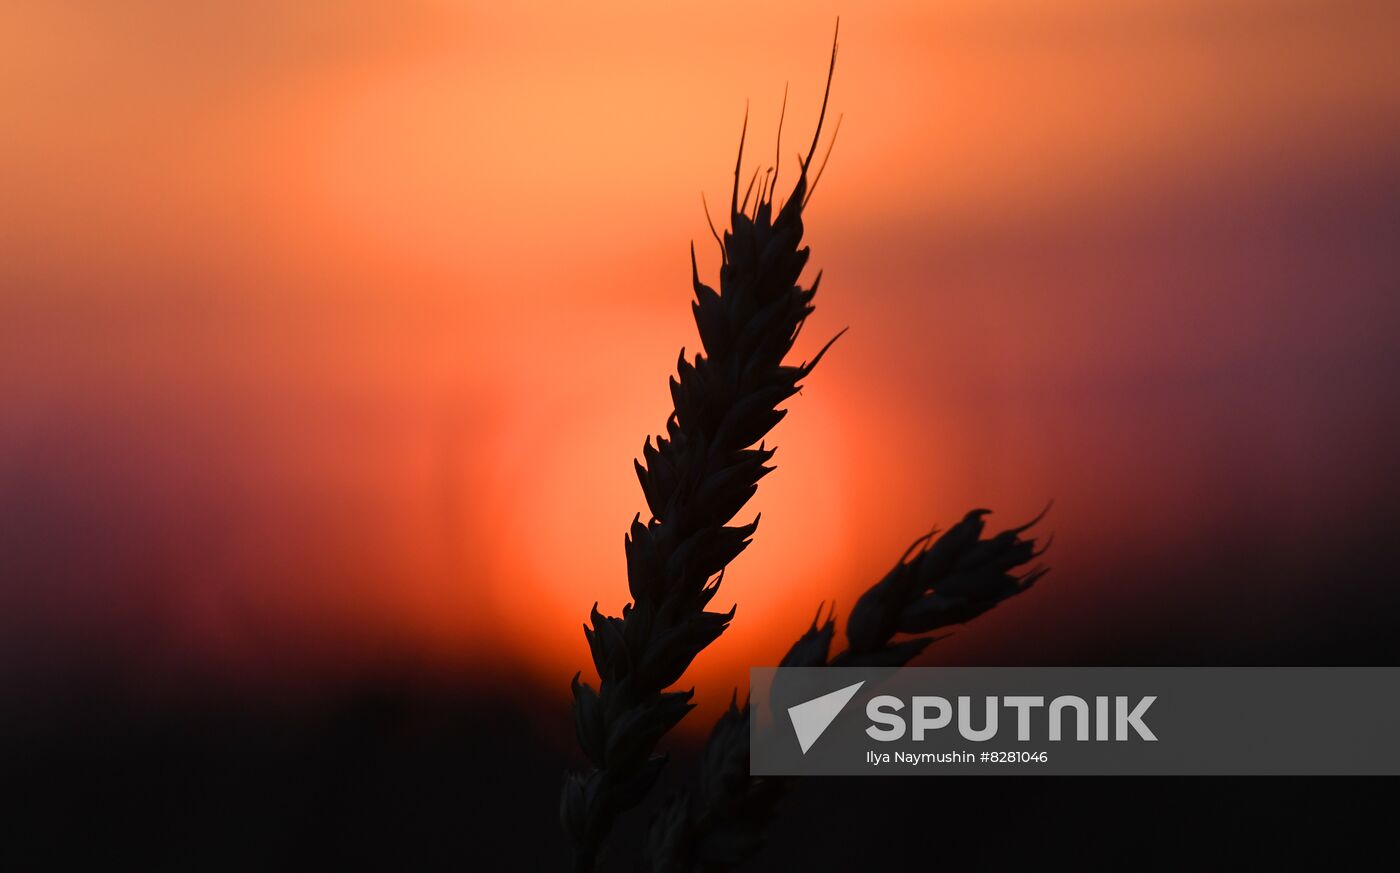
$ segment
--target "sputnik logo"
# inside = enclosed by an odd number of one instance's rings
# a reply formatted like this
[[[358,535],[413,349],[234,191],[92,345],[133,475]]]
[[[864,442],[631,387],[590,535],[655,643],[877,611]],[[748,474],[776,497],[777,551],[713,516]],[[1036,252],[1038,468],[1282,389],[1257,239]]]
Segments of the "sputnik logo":
[[[864,680],[788,708],[788,713],[792,722],[803,756],[808,751],[865,683]]]

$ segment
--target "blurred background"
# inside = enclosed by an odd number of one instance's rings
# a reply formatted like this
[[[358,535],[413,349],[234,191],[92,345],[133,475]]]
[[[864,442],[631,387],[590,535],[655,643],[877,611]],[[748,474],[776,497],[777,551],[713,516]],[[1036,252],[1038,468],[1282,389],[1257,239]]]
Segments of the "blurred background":
[[[626,600],[621,532],[643,504],[630,462],[669,411],[666,381],[681,345],[694,349],[686,246],[695,239],[703,276],[719,266],[699,199],[724,204],[746,101],[752,164],[772,165],[785,82],[787,180],[816,120],[834,19],[843,16],[832,107],[845,121],[807,223],[823,292],[798,350],[807,355],[849,325],[776,432],[778,469],[751,505],[764,522],[720,592],[737,619],[690,671],[700,705],[674,741],[681,762],[753,665],[773,664],[825,600],[843,613],[917,535],[984,505],[1009,527],[1054,501],[1052,573],[1040,586],[930,649],[926,662],[956,664],[1395,664],[1396,448],[1400,435],[1400,81],[1394,56],[1400,8],[1380,0],[954,0],[911,2],[484,4],[448,1],[18,2],[0,11],[0,684],[5,777],[33,810],[38,851],[132,852],[150,868],[270,867],[333,855],[541,870],[563,855],[553,816],[560,771],[574,759],[566,682],[589,664],[580,627],[593,603],[615,614]],[[1051,840],[1068,790],[1095,820],[1114,822],[1127,795],[1226,830],[1310,798],[1347,817],[1339,782],[1275,789],[1264,812],[1249,788],[1194,787],[1181,805],[1137,781],[1020,786]],[[927,779],[814,787],[790,842],[847,794],[875,821],[925,820]],[[1015,848],[969,811],[949,857],[1002,860]],[[994,798],[1010,782],[954,780],[964,796]],[[518,832],[472,810],[509,810]]]

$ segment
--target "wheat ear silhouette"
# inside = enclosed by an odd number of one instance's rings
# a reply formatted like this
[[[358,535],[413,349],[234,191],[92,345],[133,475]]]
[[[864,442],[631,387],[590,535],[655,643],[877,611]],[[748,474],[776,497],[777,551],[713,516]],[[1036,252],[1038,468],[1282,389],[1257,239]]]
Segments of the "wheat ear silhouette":
[[[808,364],[783,364],[812,308],[820,274],[807,289],[798,284],[810,250],[801,246],[803,210],[809,196],[808,172],[821,135],[830,89],[830,73],[821,113],[807,158],[800,158],[800,175],[785,205],[775,206],[776,166],[760,180],[757,170],[740,199],[746,112],[731,196],[730,227],[718,241],[723,254],[718,291],[700,281],[692,243],[693,312],[704,352],[687,361],[683,350],[670,386],[674,409],[666,424],[666,435],[646,442],[636,472],[652,516],[645,524],[637,517],[624,541],[631,601],[618,617],[601,614],[595,605],[585,632],[600,683],[596,691],[576,675],[572,684],[577,738],[593,769],[567,775],[561,798],[561,819],[575,846],[576,870],[591,870],[616,814],[635,805],[652,787],[666,758],[653,754],[658,740],[691,710],[692,691],[669,691],[699,652],[723,633],[735,613],[704,609],[718,591],[724,568],[747,546],[759,522],[729,525],[756,491],[775,452],[759,442],[786,414],[776,407],[796,392],[830,346],[830,341]]]
[[[647,440],[635,468],[652,518],[635,518],[625,541],[631,601],[617,618],[599,613],[596,602],[584,630],[600,682],[596,690],[576,674],[572,683],[576,734],[592,768],[567,774],[561,796],[561,822],[573,842],[576,870],[593,871],[616,815],[636,805],[653,788],[666,758],[655,753],[658,740],[692,709],[693,690],[671,692],[697,654],[722,634],[736,612],[707,612],[728,564],[747,546],[759,522],[730,525],[756,491],[774,453],[760,441],[786,414],[778,406],[794,394],[836,339],[806,364],[783,364],[813,307],[820,272],[807,289],[798,284],[810,250],[802,246],[803,214],[822,171],[809,178],[826,115],[839,44],[834,40],[817,128],[790,195],[781,205],[775,201],[779,163],[760,176],[757,169],[739,197],[748,113],[741,133],[730,204],[730,227],[721,235],[710,225],[722,254],[719,291],[701,282],[692,245],[693,312],[704,351],[688,363],[683,350],[670,386],[674,408],[662,437]],[[1019,537],[1029,525],[983,539],[983,510],[975,510],[934,542],[932,533],[916,542],[889,573],[858,600],[847,626],[848,649],[828,662],[835,618],[818,619],[782,660],[782,666],[892,666],[906,663],[934,640],[930,636],[894,642],[897,633],[920,634],[969,620],[1034,583],[1044,571],[1012,572],[1038,555],[1033,542]],[[645,866],[654,871],[725,869],[752,855],[787,783],[748,776],[748,704],[738,707],[737,698],[716,725],[704,752],[698,787],[667,800],[655,820],[644,853]]]

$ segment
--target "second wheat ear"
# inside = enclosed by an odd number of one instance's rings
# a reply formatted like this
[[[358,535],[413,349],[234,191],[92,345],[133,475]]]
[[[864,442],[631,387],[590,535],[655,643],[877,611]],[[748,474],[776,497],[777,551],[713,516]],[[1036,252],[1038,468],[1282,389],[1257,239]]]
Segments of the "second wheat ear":
[[[803,214],[820,173],[809,176],[824,125],[837,54],[834,42],[821,111],[807,156],[799,159],[799,176],[785,202],[774,202],[779,167],[754,172],[740,196],[747,117],[741,134],[726,232],[716,234],[722,257],[718,290],[701,281],[692,245],[693,313],[704,352],[687,361],[683,351],[669,387],[673,404],[664,435],[647,441],[635,469],[652,518],[635,518],[625,539],[630,602],[619,616],[604,615],[595,605],[585,632],[599,680],[598,689],[573,677],[575,733],[591,768],[568,774],[561,795],[561,821],[574,846],[575,870],[593,871],[616,816],[639,803],[653,788],[666,758],[654,752],[660,739],[691,710],[693,690],[670,692],[698,653],[721,635],[736,613],[706,610],[718,590],[726,567],[747,546],[759,523],[731,524],[769,472],[773,451],[760,442],[786,414],[778,406],[792,396],[830,347],[830,341],[809,363],[783,363],[813,307],[820,274],[805,288],[799,283],[810,252],[802,246]],[[895,642],[896,633],[918,634],[970,619],[1029,586],[1045,571],[1014,572],[1039,553],[1019,528],[984,540],[982,511],[978,509],[928,547],[926,537],[858,601],[847,628],[848,649],[828,662],[835,621],[815,622],[784,659],[783,666],[865,666],[905,664],[932,641],[928,636]],[[698,789],[669,798],[656,818],[643,853],[644,865],[655,873],[726,869],[752,856],[786,784],[748,776],[748,707],[735,703],[719,721],[705,750]]]
[[[931,533],[915,541],[890,571],[859,598],[846,625],[847,648],[833,658],[830,653],[835,631],[834,609],[823,622],[820,609],[809,630],[790,648],[779,667],[902,667],[939,638],[928,633],[972,620],[1010,597],[1028,590],[1048,569],[1031,564],[1045,549],[1022,535],[1041,519],[986,537],[983,510],[973,510],[942,535]],[[668,796],[653,822],[644,855],[646,873],[687,873],[727,870],[753,857],[763,845],[766,829],[794,778],[750,776],[750,705],[739,706],[736,695],[726,713],[718,720],[706,744],[693,788]],[[913,634],[896,641],[897,634]]]

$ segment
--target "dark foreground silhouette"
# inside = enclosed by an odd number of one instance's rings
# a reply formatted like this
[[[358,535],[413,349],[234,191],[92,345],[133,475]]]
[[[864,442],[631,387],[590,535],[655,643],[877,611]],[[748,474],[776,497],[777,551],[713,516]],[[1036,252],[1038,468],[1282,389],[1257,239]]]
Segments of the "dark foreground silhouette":
[[[504,697],[387,681],[338,696],[294,705],[251,700],[136,708],[89,693],[83,703],[31,705],[27,720],[7,705],[0,787],[8,808],[0,828],[0,868],[10,870],[126,869],[182,871],[348,869],[540,871],[567,865],[571,851],[557,825],[555,792],[571,738],[540,733],[561,711],[538,712]],[[1377,836],[1386,808],[1374,802],[1377,779],[1091,779],[1014,777],[913,778],[805,779],[790,793],[764,847],[743,870],[1006,869],[1072,857],[1082,869],[1254,869],[1269,859],[1330,866]],[[639,844],[650,808],[618,823],[618,849]],[[690,771],[694,752],[680,742],[673,772]],[[617,866],[631,870],[624,851]]]

